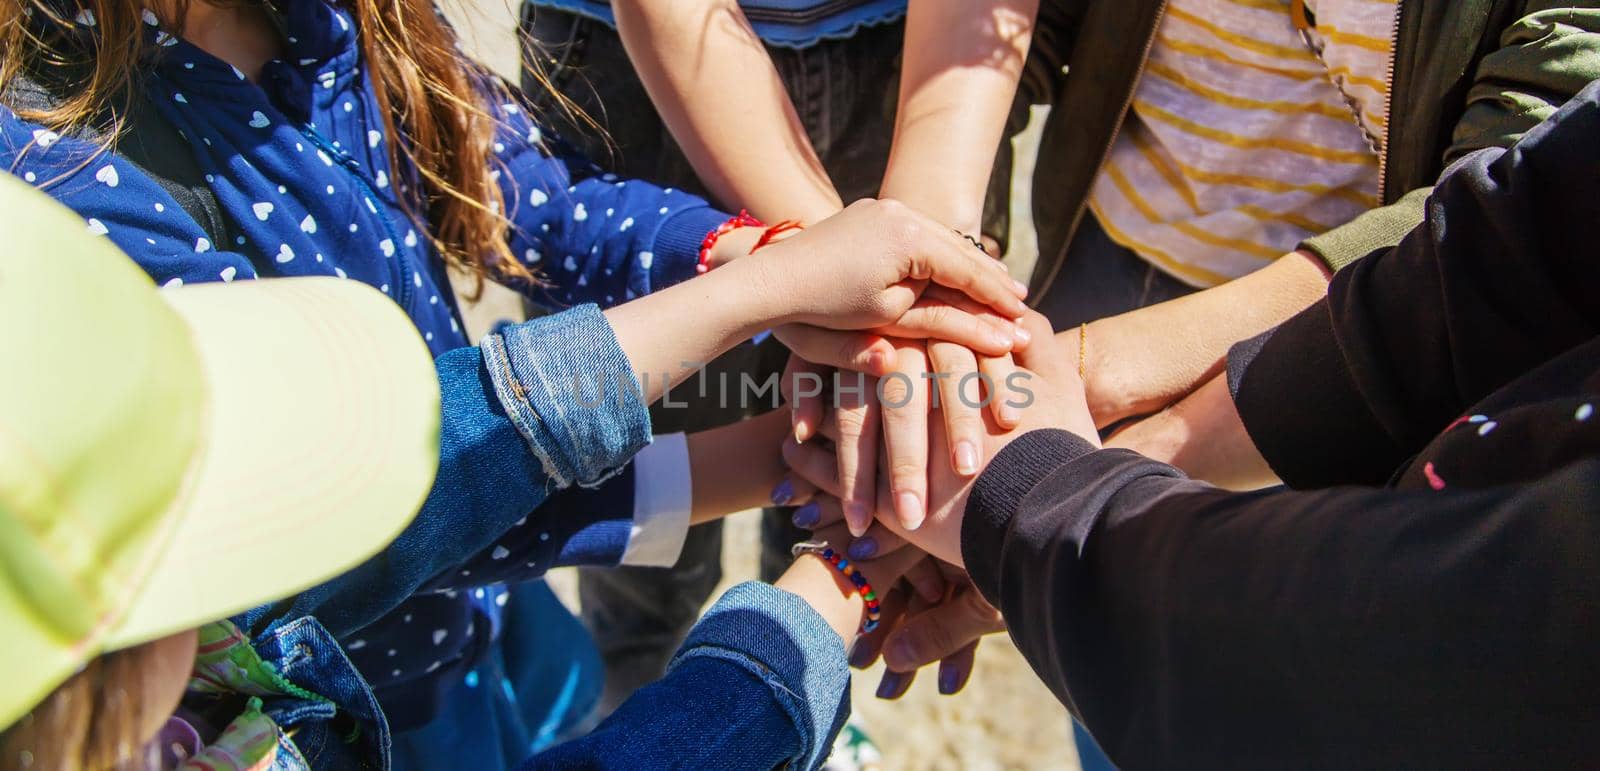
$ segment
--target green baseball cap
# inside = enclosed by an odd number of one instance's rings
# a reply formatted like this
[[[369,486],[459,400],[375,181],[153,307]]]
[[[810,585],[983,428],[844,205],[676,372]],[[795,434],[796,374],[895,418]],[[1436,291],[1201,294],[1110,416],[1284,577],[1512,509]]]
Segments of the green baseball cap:
[[[0,392],[0,666],[0,727],[12,724],[94,656],[167,636],[303,590],[353,567],[383,548],[411,521],[431,486],[438,462],[439,388],[431,357],[408,318],[391,300],[364,284],[330,277],[214,283],[161,290],[106,238],[86,232],[84,220],[10,174],[0,175]]]

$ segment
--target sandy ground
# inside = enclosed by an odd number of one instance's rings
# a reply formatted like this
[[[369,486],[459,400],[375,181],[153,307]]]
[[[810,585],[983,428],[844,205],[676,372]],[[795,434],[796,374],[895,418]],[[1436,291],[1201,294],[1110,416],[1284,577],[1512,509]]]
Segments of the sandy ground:
[[[974,678],[964,692],[950,697],[938,695],[933,671],[918,679],[906,695],[896,702],[881,701],[873,695],[882,667],[857,675],[852,686],[856,717],[883,752],[883,770],[909,769],[990,771],[1004,769],[1078,769],[1067,714],[1035,677],[1006,636],[989,637],[980,647]],[[502,0],[450,0],[445,8],[461,32],[470,52],[515,83],[519,57],[514,36],[515,5]],[[731,518],[724,558],[725,586],[753,578],[757,573],[758,512],[746,512]],[[1014,274],[1025,279],[1035,259],[1027,185],[1018,185],[1013,192],[1013,251],[1006,259]],[[483,330],[494,320],[519,314],[517,299],[505,293],[489,293],[470,314],[469,329]],[[1026,180],[1031,176],[1035,133],[1019,137],[1017,179]],[[574,604],[573,575],[559,571],[549,579],[563,598]]]

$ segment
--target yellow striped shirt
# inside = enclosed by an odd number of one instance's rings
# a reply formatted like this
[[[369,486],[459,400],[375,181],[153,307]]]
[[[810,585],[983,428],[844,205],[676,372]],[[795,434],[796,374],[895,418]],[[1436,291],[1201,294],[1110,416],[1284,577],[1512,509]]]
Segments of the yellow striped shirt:
[[[1249,273],[1292,249],[1303,239],[1344,223],[1377,204],[1378,156],[1386,139],[1388,83],[1397,0],[1305,0],[1315,25],[1302,36],[1291,20],[1289,0],[1171,0],[1128,119],[1091,193],[1090,207],[1110,237],[1176,277],[1197,286],[1209,286]]]

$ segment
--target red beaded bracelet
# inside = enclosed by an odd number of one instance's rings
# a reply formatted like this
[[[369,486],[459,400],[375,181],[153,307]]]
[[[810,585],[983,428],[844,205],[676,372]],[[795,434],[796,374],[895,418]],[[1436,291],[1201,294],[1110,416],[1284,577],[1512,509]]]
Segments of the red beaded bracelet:
[[[764,223],[750,215],[747,210],[741,210],[738,215],[731,218],[706,235],[702,242],[698,257],[696,271],[701,274],[708,272],[710,268],[709,261],[710,253],[721,236],[736,229],[744,227],[766,227]]]
[[[766,229],[747,254],[752,254],[776,241],[785,234],[804,229],[802,224],[795,220],[785,220],[769,227],[749,214],[747,210],[741,210],[739,214],[720,225],[706,236],[700,248],[696,270],[701,274],[708,272],[710,268],[709,260],[711,251],[720,237],[733,230],[744,227],[762,227]]]
[[[881,617],[881,608],[879,598],[870,583],[859,570],[824,542],[806,542],[795,545],[792,550],[793,555],[797,557],[806,553],[816,554],[845,576],[855,587],[865,603],[866,617],[861,628],[862,634],[870,634],[878,628]]]

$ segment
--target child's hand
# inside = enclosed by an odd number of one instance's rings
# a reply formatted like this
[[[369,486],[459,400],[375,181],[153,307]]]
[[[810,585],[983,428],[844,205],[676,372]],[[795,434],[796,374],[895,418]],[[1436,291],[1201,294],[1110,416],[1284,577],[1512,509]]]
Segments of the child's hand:
[[[834,329],[868,329],[898,323],[919,299],[929,281],[952,289],[1003,318],[1014,319],[1026,313],[1025,288],[1010,278],[1003,267],[955,233],[898,202],[887,200],[864,200],[794,236],[739,260],[723,270],[750,270],[766,293],[765,300],[782,322],[808,324]]]

